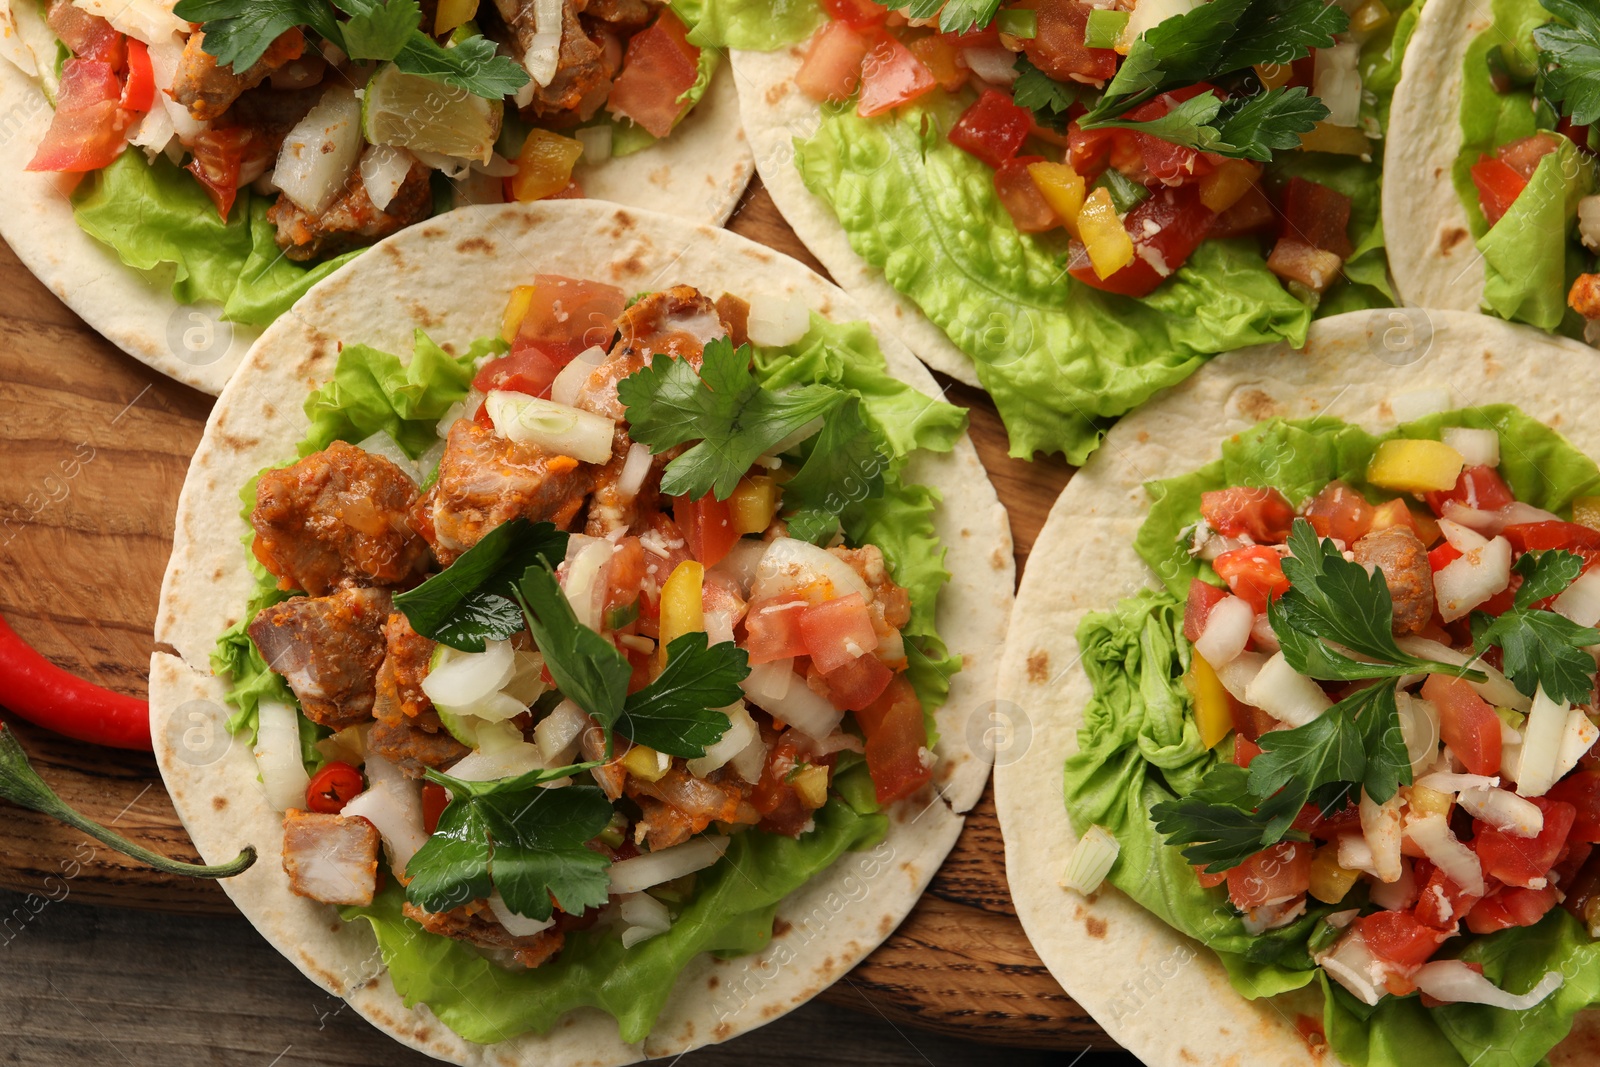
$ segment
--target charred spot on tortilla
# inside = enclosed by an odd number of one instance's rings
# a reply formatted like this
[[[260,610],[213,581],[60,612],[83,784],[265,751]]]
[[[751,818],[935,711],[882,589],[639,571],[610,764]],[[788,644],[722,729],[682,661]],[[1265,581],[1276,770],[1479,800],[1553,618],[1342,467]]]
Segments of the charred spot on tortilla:
[[[1050,662],[1048,650],[1036,649],[1028,655],[1026,662],[1027,679],[1035,685],[1043,685],[1048,681],[1050,672]]]
[[[214,810],[220,811],[226,808],[228,802],[226,796],[218,795],[213,797],[211,802]]]
[[[1107,932],[1107,924],[1105,920],[1096,916],[1090,915],[1084,919],[1085,931],[1089,937],[1097,939],[1104,939]]]
[[[777,82],[768,88],[765,94],[766,103],[770,107],[777,107],[790,93],[790,82]]]
[[[1462,227],[1452,227],[1442,232],[1439,246],[1441,253],[1448,255],[1454,251],[1462,242],[1471,238],[1468,230]]]
[[[1278,401],[1268,393],[1258,388],[1244,388],[1235,393],[1232,404],[1242,415],[1253,421],[1264,421],[1280,414],[1280,407]]]
[[[463,240],[456,245],[457,252],[463,255],[471,255],[475,254],[490,255],[494,250],[494,246],[488,239],[482,236],[473,236]]]
[[[423,328],[429,330],[436,329],[442,321],[442,316],[427,306],[419,302],[413,302],[408,310],[412,318]]]

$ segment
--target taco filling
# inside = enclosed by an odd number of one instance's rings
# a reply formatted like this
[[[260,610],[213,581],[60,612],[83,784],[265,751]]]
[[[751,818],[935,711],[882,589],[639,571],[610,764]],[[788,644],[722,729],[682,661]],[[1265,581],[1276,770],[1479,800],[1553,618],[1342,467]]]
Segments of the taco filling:
[[[26,168],[80,181],[73,198],[78,224],[137,269],[175,268],[174,296],[183,301],[214,300],[232,320],[263,326],[350,253],[454,206],[583,196],[572,168],[636,151],[670,134],[706,90],[717,54],[687,43],[685,26],[661,0],[393,4],[311,3],[259,17],[250,2],[105,5],[87,0],[15,0],[0,16],[8,58],[40,83],[55,111]]]
[[[1222,460],[1192,474],[1149,484],[1154,504],[1135,545],[1166,585],[1084,618],[1077,633],[1094,696],[1064,779],[1072,824],[1087,830],[1062,883],[1088,894],[1106,877],[1144,907],[1217,952],[1238,992],[1253,999],[1321,984],[1324,1017],[1301,1021],[1349,1064],[1387,1063],[1382,1048],[1436,1049],[1439,1062],[1471,1062],[1517,1035],[1511,1062],[1534,1064],[1568,1032],[1574,1014],[1596,999],[1600,932],[1600,771],[1596,764],[1596,648],[1600,643],[1600,497],[1600,469],[1553,431],[1506,405],[1434,415],[1380,438],[1332,418],[1265,423],[1224,443]]]
[[[610,1010],[628,1042],[645,1037],[680,971],[700,951],[739,956],[767,944],[776,903],[847,850],[873,844],[887,826],[880,810],[923,791],[936,769],[928,723],[955,669],[931,625],[944,556],[929,519],[937,496],[899,476],[909,452],[948,449],[966,426],[963,413],[889,378],[866,330],[816,320],[789,299],[710,298],[687,285],[635,296],[598,282],[543,275],[512,293],[502,333],[453,358],[419,334],[409,376],[394,357],[352,345],[306,407],[314,427],[296,463],[265,471],[244,491],[261,588],[241,623],[222,636],[213,664],[231,678],[236,728],[253,731],[262,784],[284,818],[283,864],[294,892],[372,922],[397,989],[474,1042],[548,1028],[580,1004]]]

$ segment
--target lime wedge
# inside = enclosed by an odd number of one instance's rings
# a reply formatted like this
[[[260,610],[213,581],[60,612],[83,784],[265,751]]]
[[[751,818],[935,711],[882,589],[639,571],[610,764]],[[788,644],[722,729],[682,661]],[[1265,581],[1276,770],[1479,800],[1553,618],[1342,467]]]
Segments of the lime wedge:
[[[362,128],[368,143],[393,146],[487,164],[490,160],[502,125],[503,104],[430,79],[402,72],[392,63],[385,63],[371,76],[362,100]]]

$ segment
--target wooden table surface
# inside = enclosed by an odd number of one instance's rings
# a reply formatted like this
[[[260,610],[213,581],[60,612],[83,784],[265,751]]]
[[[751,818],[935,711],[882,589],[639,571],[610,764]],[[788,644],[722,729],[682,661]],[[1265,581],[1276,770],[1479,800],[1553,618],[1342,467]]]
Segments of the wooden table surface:
[[[167,379],[118,352],[65,308],[0,245],[0,393],[0,611],[20,635],[59,665],[110,688],[143,696],[158,590],[170,547],[172,515],[190,455],[200,438],[212,399]],[[246,955],[286,988],[263,1000],[250,1026],[219,1018],[216,1039],[247,1061],[295,1043],[310,1063],[412,1062],[384,1052],[386,1044],[349,1036],[369,1029],[347,1011],[318,1028],[281,1024],[270,1004],[327,999],[254,936],[217,886],[160,876],[41,816],[7,807],[0,814],[0,886],[13,891],[0,900],[0,1032],[24,1043],[0,1042],[0,1063],[65,1064],[76,1046],[66,1038],[51,1046],[49,1017],[68,1027],[84,996],[94,1001],[86,1019],[113,1002],[147,1003],[153,987],[203,999],[211,995],[210,974],[234,975]],[[1061,991],[1028,945],[1009,901],[991,792],[986,792],[926,896],[892,938],[821,999],[875,1017],[869,1025],[820,1005],[803,1009],[837,1031],[839,1019],[896,1036],[891,1045],[932,1063],[918,1046],[938,1040],[907,1025],[975,1041],[1071,1050],[1114,1047],[1090,1017]],[[71,743],[8,717],[41,772],[69,804],[149,846],[186,859],[194,855],[148,756]],[[1011,516],[1019,572],[1051,502],[1071,472],[1057,460],[1025,463],[1007,458],[1003,430],[984,394],[950,382],[949,398],[971,409],[973,438]],[[730,227],[815,265],[758,187],[742,203]],[[767,1028],[703,1059],[714,1063],[736,1048],[777,1060],[818,1057],[801,1023]],[[88,924],[95,932],[117,931],[103,966],[69,932]],[[54,956],[70,949],[74,958],[55,961],[89,992],[40,987]],[[161,1038],[141,1014],[114,1013],[134,1043]],[[191,1011],[174,1016],[176,1038],[205,1047]],[[861,1047],[858,1062],[900,1062],[870,1043]],[[151,1062],[235,1062],[177,1052]],[[57,901],[103,905],[88,920]],[[206,918],[132,914],[118,909],[141,908]],[[53,940],[38,931],[70,931]]]

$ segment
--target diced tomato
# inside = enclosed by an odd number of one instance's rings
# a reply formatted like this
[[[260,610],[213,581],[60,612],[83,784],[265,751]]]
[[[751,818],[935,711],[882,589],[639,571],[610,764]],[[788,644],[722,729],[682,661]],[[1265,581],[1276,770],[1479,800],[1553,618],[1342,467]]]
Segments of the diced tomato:
[[[1443,542],[1430,551],[1428,555],[1430,568],[1432,572],[1436,573],[1455,560],[1461,558],[1462,553],[1447,542]]]
[[[1129,212],[1123,221],[1136,249],[1134,261],[1102,280],[1095,271],[1084,247],[1075,244],[1069,270],[1073,277],[1096,289],[1133,297],[1147,296],[1167,277],[1183,265],[1205,238],[1215,216],[1201,201],[1197,185],[1160,188]],[[1156,267],[1157,262],[1163,266],[1164,272]]]
[[[436,831],[439,820],[450,799],[448,792],[442,786],[430,781],[425,781],[422,786],[422,799],[423,821],[426,832],[431,835]]]
[[[804,759],[800,752],[800,741],[795,731],[789,730],[776,739],[769,749],[767,762],[760,779],[750,794],[749,801],[762,816],[760,830],[794,836],[799,834],[812,817],[812,810],[803,804],[789,780],[791,774]]]
[[[627,536],[618,541],[605,571],[607,587],[604,610],[609,611],[629,606],[638,601],[648,574],[646,553],[638,537]]]
[[[1202,633],[1212,608],[1228,595],[1227,591],[1196,578],[1191,580],[1185,611],[1184,628],[1184,635],[1191,643],[1197,641]]]
[[[744,621],[747,635],[746,647],[750,664],[757,665],[807,654],[805,639],[800,627],[800,616],[805,609],[803,600],[798,594],[788,593],[767,601],[751,605]]]
[[[575,357],[590,347],[608,348],[616,331],[616,320],[627,305],[627,295],[619,288],[601,283],[552,275],[534,275],[531,300],[518,331],[512,350],[535,347],[546,355],[559,371]],[[530,365],[528,373],[536,378],[537,374]]]
[[[1153,179],[1167,185],[1180,185],[1211,173],[1216,168],[1211,158],[1193,148],[1176,145],[1140,131],[1126,131],[1130,136],[1124,143],[1137,151],[1137,164],[1132,157],[1120,168],[1138,180]],[[1199,83],[1167,92],[1130,110],[1125,117],[1128,121],[1145,122],[1164,117],[1177,105],[1207,92],[1222,96],[1221,91],[1207,83]]]
[[[859,116],[868,117],[882,113],[920,98],[933,90],[937,84],[930,69],[896,38],[885,33],[870,47],[862,66],[862,87],[857,108]]]
[[[955,92],[967,83],[971,71],[959,62],[961,52],[948,36],[938,34],[915,39],[907,46],[929,69],[942,89],[948,92]]]
[[[1548,798],[1572,805],[1575,811],[1575,818],[1568,839],[1571,843],[1600,843],[1600,770],[1582,769],[1569,775],[1550,789],[1547,794]]]
[[[1203,517],[1214,530],[1228,538],[1246,534],[1259,544],[1282,543],[1288,536],[1295,516],[1294,509],[1278,490],[1268,487],[1247,487],[1239,486],[1221,490],[1202,492],[1200,509]]]
[[[109,64],[95,60],[71,59],[63,63],[55,110],[50,126],[26,169],[30,171],[80,173],[101,169],[113,161],[126,147],[125,130],[129,116],[121,109],[122,84]]]
[[[506,390],[544,398],[549,398],[552,383],[562,368],[541,349],[522,342],[519,337],[519,342],[510,353],[485,363],[473,380],[473,388],[486,393],[493,390]]]
[[[1247,768],[1256,756],[1261,755],[1262,749],[1255,741],[1236,731],[1233,762],[1238,766]]]
[[[1259,183],[1251,186],[1237,202],[1216,217],[1209,234],[1211,238],[1224,239],[1261,231],[1275,224],[1278,218],[1278,211]]]
[[[1454,487],[1448,491],[1432,491],[1424,494],[1424,499],[1436,516],[1442,517],[1445,504],[1452,500],[1470,507],[1483,510],[1497,510],[1513,502],[1515,498],[1511,490],[1493,467],[1480,465],[1465,468],[1460,474]]]
[[[349,763],[341,761],[329,761],[310,780],[306,793],[306,806],[311,811],[324,814],[336,814],[342,811],[348,801],[364,791],[365,785],[361,772]]]
[[[1534,838],[1522,838],[1496,829],[1480,820],[1474,820],[1474,837],[1472,844],[1486,873],[1509,886],[1532,888],[1531,883],[1545,877],[1558,860],[1576,818],[1576,810],[1572,804],[1546,797],[1527,798],[1544,813],[1544,826]]]
[[[1309,805],[1315,817],[1307,820],[1308,824],[1303,828],[1316,840],[1327,842],[1336,841],[1344,833],[1361,833],[1359,808],[1352,803],[1330,815],[1323,815],[1315,805]]]
[[[1513,927],[1531,926],[1540,921],[1557,903],[1558,890],[1552,885],[1538,890],[1506,885],[1475,903],[1466,916],[1466,925],[1471,932],[1482,935]]]
[[[1287,900],[1309,889],[1313,849],[1309,844],[1300,842],[1282,842],[1251,856],[1226,874],[1230,901],[1241,910],[1251,909],[1272,901]]]
[[[839,710],[855,710],[868,707],[880,697],[892,680],[894,673],[871,653],[865,653],[852,661],[824,674],[823,678],[827,685],[830,700]]]
[[[121,99],[121,107],[126,111],[134,113],[148,112],[155,103],[154,74],[147,47],[141,40],[129,38],[126,45],[127,53],[127,72]]]
[[[1357,919],[1353,925],[1373,954],[1404,969],[1412,969],[1427,961],[1450,934],[1420,922],[1411,912],[1383,910]]]
[[[667,137],[688,105],[679,98],[693,86],[698,76],[699,48],[687,42],[687,29],[669,7],[663,6],[655,22],[629,39],[621,71],[612,86],[606,108],[613,114],[630,119],[658,139]]]
[[[1515,524],[1505,527],[1502,533],[1516,550],[1520,552],[1565,549],[1577,552],[1600,552],[1600,531],[1574,523],[1552,520],[1538,522]]]
[[[1421,889],[1413,913],[1422,924],[1444,931],[1455,931],[1457,922],[1481,899],[1476,895],[1468,894],[1442,871],[1429,865],[1429,871],[1425,877],[1415,868]],[[1428,861],[1416,860],[1417,868]]]
[[[881,806],[886,806],[915,792],[932,778],[931,766],[924,763],[923,754],[927,746],[927,735],[922,705],[909,681],[901,674],[895,676],[883,693],[868,709],[856,711],[855,717],[865,736],[865,755],[869,772],[874,782],[876,799]]]
[[[1560,139],[1551,133],[1542,131],[1510,142],[1496,149],[1496,158],[1507,165],[1526,181],[1531,179],[1543,158],[1560,147]]]
[[[1015,104],[1009,94],[993,88],[985,90],[973,104],[969,106],[949,132],[949,139],[955,145],[977,157],[995,169],[1016,156],[1031,128],[1033,119],[1032,112]]]
[[[1025,0],[1014,6],[1018,9],[1030,9],[1036,12],[1037,28],[1035,37],[1023,42],[1024,51],[1033,64],[1057,81],[1070,82],[1075,75],[1092,80],[1106,80],[1116,75],[1119,56],[1114,50],[1088,48],[1085,41],[1090,6],[1077,0]]]
[[[808,606],[800,611],[799,627],[805,643],[806,651],[818,668],[826,674],[851,662],[864,653],[870,653],[879,643],[865,599],[857,592],[846,596]]]
[[[1337,538],[1348,546],[1367,534],[1372,527],[1374,510],[1361,495],[1342,480],[1335,480],[1322,489],[1308,506],[1306,517],[1319,536]]]
[[[215,205],[222,219],[227,220],[238,193],[242,160],[256,138],[255,130],[247,127],[214,127],[201,130],[188,144],[193,157],[186,169],[193,173]]]
[[[832,18],[857,29],[882,25],[888,16],[888,8],[871,0],[823,0],[823,6]]]
[[[820,101],[844,101],[854,94],[861,81],[862,68],[869,46],[868,40],[843,21],[826,23],[813,38],[796,77],[796,85],[810,98]]]
[[[729,504],[709,494],[695,500],[682,496],[673,498],[673,512],[675,520],[684,533],[692,557],[708,568],[721,562],[739,539],[739,535],[734,529]]]
[[[1233,593],[1249,601],[1259,614],[1265,611],[1270,600],[1286,591],[1290,584],[1284,575],[1279,554],[1268,547],[1255,546],[1237,549],[1221,554],[1211,562],[1217,574],[1227,582]]]
[[[1128,131],[1116,129],[1082,130],[1075,119],[1069,123],[1067,130],[1068,150],[1066,160],[1078,174],[1084,175],[1086,182],[1093,183],[1105,169],[1110,152],[1119,135],[1128,135]]]
[[[1477,189],[1481,210],[1489,225],[1493,226],[1505,215],[1527,184],[1527,179],[1501,160],[1485,155],[1470,167],[1470,176]]]
[[[1194,868],[1198,882],[1204,888],[1213,888],[1226,882],[1226,872],[1212,874],[1206,872],[1203,866],[1196,865]]]
[[[1347,259],[1354,249],[1347,233],[1352,203],[1348,196],[1321,184],[1293,177],[1285,190],[1281,236],[1296,238],[1314,247]]]
[[[52,0],[46,11],[46,22],[56,36],[76,58],[105,63],[115,71],[121,71],[126,61],[126,37],[112,26],[108,20],[66,0]]]
[[[1031,233],[1043,232],[1061,225],[1062,220],[1048,203],[1028,170],[1030,164],[1043,161],[1041,156],[1025,156],[1003,162],[996,171],[993,179],[998,197],[1020,232]]]
[[[1424,698],[1434,703],[1439,712],[1441,738],[1470,773],[1489,776],[1498,774],[1501,761],[1502,745],[1501,723],[1492,706],[1485,701],[1465,679],[1439,674],[1430,674],[1425,681],[1421,691]]]

